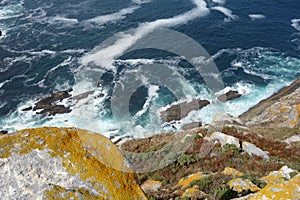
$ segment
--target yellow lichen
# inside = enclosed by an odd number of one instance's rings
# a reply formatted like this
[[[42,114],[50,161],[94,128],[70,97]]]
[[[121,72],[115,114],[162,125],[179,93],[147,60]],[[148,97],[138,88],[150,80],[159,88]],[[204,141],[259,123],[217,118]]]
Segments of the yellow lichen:
[[[147,192],[145,191],[156,191],[162,186],[162,182],[153,180],[147,180],[141,185],[141,189],[142,187],[143,191]]]
[[[199,180],[204,177],[209,176],[202,173],[204,172],[197,172],[199,173],[192,174],[186,177],[180,179],[177,185],[177,187],[185,188],[189,186],[191,182],[195,180]]]
[[[259,179],[267,183],[274,183],[279,182],[284,179],[288,179],[289,178],[289,174],[286,173],[291,172],[295,171],[291,169],[290,169],[286,166],[283,166],[282,168],[277,171],[273,171],[269,173],[270,174],[266,176]]]
[[[249,200],[253,200],[270,199],[285,200],[287,199],[296,200],[300,199],[300,176],[299,174],[287,182],[280,178],[277,182],[269,183],[262,189],[260,191],[249,197]]]
[[[240,172],[237,170],[233,168],[227,167],[225,167],[224,172],[223,170],[222,174],[227,175],[238,176],[242,176],[243,174],[244,173]]]
[[[29,129],[23,130],[12,134],[8,134],[0,137],[0,158],[7,158],[13,153],[20,155],[28,154],[35,149],[41,150],[46,149],[52,157],[59,156],[62,160],[64,168],[73,175],[79,174],[82,180],[88,180],[99,194],[114,199],[146,199],[144,194],[136,182],[136,178],[131,169],[127,166],[124,158],[115,145],[105,137],[99,134],[91,133],[87,131],[73,128],[56,128],[44,127],[46,128]],[[49,196],[49,192],[46,194]]]
[[[181,198],[187,198],[185,197],[196,199],[201,199],[208,196],[207,194],[202,191],[200,191],[198,186],[196,185],[191,188],[186,189],[184,192],[181,196]]]
[[[248,179],[234,178],[236,179],[233,179],[226,184],[234,191],[239,192],[237,193],[242,193],[243,191],[247,191],[256,192],[260,190],[261,189],[254,184]]]

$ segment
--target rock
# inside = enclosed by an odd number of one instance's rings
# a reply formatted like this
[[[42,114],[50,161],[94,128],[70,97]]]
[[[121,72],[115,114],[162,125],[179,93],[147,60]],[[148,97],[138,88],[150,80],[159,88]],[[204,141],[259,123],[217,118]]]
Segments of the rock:
[[[218,100],[222,102],[224,102],[235,99],[239,98],[243,95],[239,94],[237,91],[233,91],[231,90],[229,91],[225,94],[223,94],[217,97]]]
[[[217,141],[222,144],[220,145],[223,146],[227,144],[231,144],[237,146],[235,147],[240,148],[240,146],[239,139],[238,139],[235,137],[228,135],[225,134],[220,132],[214,132],[210,137],[206,137],[203,139],[210,141]]]
[[[182,130],[189,130],[203,126],[202,125],[202,123],[200,122],[191,122],[193,123],[186,124],[182,126]]]
[[[287,167],[288,166],[283,166],[280,170],[276,171],[270,172],[268,176],[263,177],[259,180],[265,181],[267,183],[275,183],[279,181],[277,180],[286,179],[288,180],[291,179],[291,173],[298,173],[298,172],[294,170]]]
[[[22,111],[28,111],[32,110],[33,107],[31,106],[29,107],[27,107],[21,110]]]
[[[149,193],[156,192],[161,188],[162,184],[162,182],[153,180],[146,180],[141,186],[142,190],[146,193]]]
[[[47,128],[27,129],[12,134],[0,136],[0,197],[6,199],[110,199],[146,199],[146,197],[136,181],[136,177],[118,148],[107,138],[102,135],[79,129],[65,128]]]
[[[8,131],[2,130],[0,130],[0,134],[4,134],[3,135],[8,133]]]
[[[186,101],[172,106],[164,111],[163,111],[160,113],[161,117],[162,120],[166,122],[170,122],[175,120],[179,120],[187,116],[191,111],[198,110],[210,104],[210,102],[206,100],[194,99],[191,101]]]
[[[255,192],[259,191],[261,189],[254,184],[248,179],[235,178],[228,182],[227,184],[230,188],[232,190],[240,194],[242,193]]]
[[[292,143],[296,142],[300,142],[300,135],[295,135],[293,136],[292,136],[284,140],[284,142],[290,145]]]
[[[278,182],[274,183],[267,184],[264,188],[254,194],[248,195],[249,196],[242,198],[244,199],[251,200],[272,199],[283,199],[281,200],[289,199],[293,200],[300,199],[300,189],[299,191],[300,185],[300,173],[290,180],[286,181],[282,179],[279,179]],[[241,198],[238,199],[241,200]]]
[[[42,111],[36,113],[39,114],[47,114],[47,112],[49,116],[53,116],[57,114],[62,114],[71,112],[71,109],[68,107],[66,107],[62,105],[51,105],[53,106],[45,107],[44,108]]]
[[[230,126],[234,126],[243,127],[244,125],[244,124],[240,118],[232,116],[228,114],[216,114],[213,119],[211,123],[211,126],[218,127]],[[246,129],[247,129],[247,127],[243,128]]]
[[[242,176],[243,174],[244,173],[240,172],[237,170],[233,168],[227,167],[226,166],[224,170],[223,170],[222,174],[227,175],[238,176]]]
[[[245,142],[242,143],[242,147],[243,151],[244,151],[250,155],[253,155],[261,157],[266,160],[270,159],[269,158],[268,154],[264,151],[257,147],[253,144],[245,141]]]
[[[72,95],[70,94],[71,90],[67,90],[65,91],[61,91],[53,94],[49,97],[43,99],[37,102],[33,108],[31,107],[26,108],[21,111],[27,111],[31,110],[36,111],[41,109],[41,111],[36,113],[39,114],[47,114],[47,112],[50,116],[53,115],[67,113],[71,112],[71,109],[68,107],[63,106],[65,105],[57,105],[57,102],[60,102],[65,99],[70,97]]]
[[[282,89],[277,93],[266,99],[260,102],[260,103],[253,107],[239,117],[244,121],[245,121],[247,126],[264,127],[278,128],[279,127],[288,127],[292,128],[296,127],[300,127],[300,122],[299,118],[300,114],[300,77],[290,85]]]
[[[195,185],[191,188],[187,188],[181,196],[181,198],[197,199],[204,199],[208,197],[208,195],[202,191],[199,190],[199,186]]]
[[[203,178],[208,176],[208,174],[203,174],[203,172],[197,172],[199,173],[192,174],[186,177],[180,179],[176,187],[178,188],[178,187],[182,189],[186,189],[190,184],[191,182],[195,180],[199,180]]]

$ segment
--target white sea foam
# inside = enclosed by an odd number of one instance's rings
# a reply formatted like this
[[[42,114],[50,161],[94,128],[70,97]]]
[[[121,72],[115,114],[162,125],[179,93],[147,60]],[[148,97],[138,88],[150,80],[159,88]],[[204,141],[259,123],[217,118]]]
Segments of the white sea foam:
[[[262,19],[266,18],[266,16],[261,14],[249,14],[249,17],[253,20]]]
[[[65,16],[57,15],[58,16],[50,17],[49,19],[49,23],[60,23],[65,24],[74,25],[79,23],[78,19],[72,18],[66,18]]]
[[[230,21],[238,19],[238,16],[233,14],[233,12],[229,9],[222,6],[216,6],[211,8],[212,10],[216,10],[224,14],[227,18],[224,19],[224,21]]]
[[[291,20],[292,26],[293,27],[298,31],[300,31],[300,19],[293,19]]]
[[[99,47],[97,47],[90,53],[82,57],[81,61],[82,65],[88,65],[89,63],[93,63],[97,65],[105,68],[109,70],[115,70],[113,66],[114,59],[121,55],[138,40],[156,28],[165,27],[170,27],[187,23],[187,22],[199,17],[207,15],[209,13],[209,9],[208,9],[205,1],[201,0],[192,0],[196,4],[196,8],[192,10],[177,16],[171,18],[163,19],[159,19],[155,21],[151,22],[147,22],[142,24],[140,24],[138,28],[134,30],[133,34],[125,33],[120,33],[117,35],[118,39],[114,44],[105,48],[99,50]]]
[[[19,17],[23,15],[24,7],[21,5],[25,2],[21,1],[19,1],[21,2],[17,4],[13,4],[6,6],[0,8],[0,20],[3,20],[15,18]]]
[[[105,15],[98,16],[87,20],[84,20],[83,23],[87,25],[103,25],[109,23],[115,22],[126,18],[126,15],[131,14],[137,10],[141,6],[132,6],[130,7],[124,8],[117,12]]]
[[[212,2],[219,4],[225,4],[226,0],[212,0]]]

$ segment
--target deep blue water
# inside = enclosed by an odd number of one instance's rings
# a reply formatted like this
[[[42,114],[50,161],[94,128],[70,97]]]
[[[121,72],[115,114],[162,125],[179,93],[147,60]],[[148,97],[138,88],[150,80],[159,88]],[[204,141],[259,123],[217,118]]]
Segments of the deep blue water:
[[[130,30],[134,33],[150,27],[151,23],[163,28],[168,28],[186,35],[198,42],[214,59],[226,89],[235,89],[244,94],[242,98],[222,104],[222,112],[238,115],[294,80],[300,73],[300,2],[296,0],[275,0],[263,1],[259,0],[229,1],[222,3],[210,0],[124,0],[120,1],[106,0],[69,1],[21,0],[1,0],[0,5],[0,28],[3,33],[0,39],[0,128],[10,130],[47,125],[52,126],[75,126],[111,135],[110,130],[117,129],[123,134],[132,134],[136,136],[174,130],[171,126],[160,121],[157,114],[159,109],[179,99],[169,90],[162,86],[146,84],[133,93],[128,104],[131,119],[128,123],[115,120],[111,107],[111,96],[118,80],[147,63],[160,63],[180,72],[186,81],[179,86],[191,96],[211,100],[204,81],[189,63],[175,55],[158,50],[142,50],[131,52],[116,58],[111,66],[103,71],[99,77],[105,87],[94,93],[101,92],[106,94],[105,98],[95,100],[92,95],[88,101],[73,108],[73,113],[51,117],[36,115],[32,112],[22,113],[21,109],[32,104],[36,100],[57,91],[72,88],[75,95],[95,88],[87,73],[82,71],[88,67],[100,65],[127,44],[121,40],[117,41],[118,48],[112,51],[107,51],[99,57],[94,58],[88,57],[98,51],[100,43],[113,36]],[[195,112],[174,126],[179,129],[182,124],[195,121],[209,122],[218,110],[211,105],[199,111]],[[192,16],[188,13],[199,9],[198,16]],[[180,15],[186,16],[180,23],[177,19]],[[174,46],[181,45],[180,41]],[[195,91],[189,92],[190,87]],[[196,3],[201,6],[196,8]]]

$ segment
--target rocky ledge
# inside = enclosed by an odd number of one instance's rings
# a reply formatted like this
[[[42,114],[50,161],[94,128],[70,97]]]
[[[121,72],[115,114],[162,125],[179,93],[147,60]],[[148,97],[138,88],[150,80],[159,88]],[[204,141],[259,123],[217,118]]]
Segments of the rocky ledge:
[[[260,102],[260,103],[253,107],[239,117],[244,121],[245,121],[248,126],[257,127],[287,127],[292,128],[299,127],[300,125],[300,76],[298,79],[288,86],[282,89],[270,97]]]
[[[70,128],[39,128],[37,129],[29,129],[0,136],[0,197],[4,199],[114,199],[147,199],[137,183],[135,175],[118,149],[111,141],[102,135],[83,130]]]

